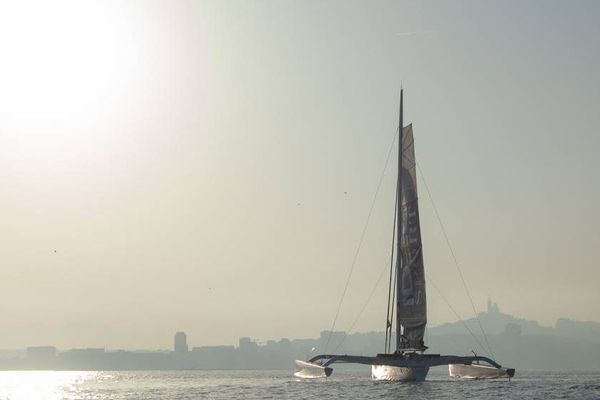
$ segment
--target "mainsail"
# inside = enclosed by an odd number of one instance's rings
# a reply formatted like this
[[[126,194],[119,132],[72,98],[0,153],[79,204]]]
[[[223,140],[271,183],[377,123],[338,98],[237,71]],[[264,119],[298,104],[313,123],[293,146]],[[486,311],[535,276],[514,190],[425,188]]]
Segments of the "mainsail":
[[[403,128],[400,142],[401,154],[398,199],[400,206],[398,226],[399,254],[397,258],[397,328],[402,327],[397,344],[398,350],[408,349],[425,350],[423,339],[427,320],[425,280],[419,217],[416,175],[416,165],[412,124]]]

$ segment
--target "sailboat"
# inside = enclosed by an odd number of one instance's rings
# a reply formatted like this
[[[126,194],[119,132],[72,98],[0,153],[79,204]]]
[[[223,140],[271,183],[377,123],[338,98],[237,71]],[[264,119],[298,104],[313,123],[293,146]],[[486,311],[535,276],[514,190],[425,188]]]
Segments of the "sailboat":
[[[417,191],[416,163],[412,123],[404,127],[403,120],[403,89],[400,96],[398,163],[396,209],[394,220],[395,251],[396,255],[394,275],[390,274],[390,288],[394,286],[391,314],[388,301],[388,319],[386,323],[386,335],[385,352],[374,356],[323,354],[315,356],[306,361],[296,360],[296,369],[295,376],[302,378],[328,377],[333,373],[333,363],[351,363],[371,365],[372,379],[377,380],[402,381],[425,381],[430,367],[448,365],[451,376],[474,378],[503,377],[512,377],[516,371],[511,368],[505,368],[490,358],[478,355],[466,356],[427,354],[424,339],[427,317],[426,287],[423,258]],[[392,350],[392,328],[394,324],[394,304],[395,306],[395,346]]]

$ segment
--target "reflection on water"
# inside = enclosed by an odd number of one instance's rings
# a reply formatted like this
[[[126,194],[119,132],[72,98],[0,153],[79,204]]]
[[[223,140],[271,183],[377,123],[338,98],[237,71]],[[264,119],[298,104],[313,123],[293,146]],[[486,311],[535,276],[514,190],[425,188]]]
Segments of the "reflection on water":
[[[63,400],[79,398],[77,393],[79,388],[82,383],[98,374],[97,372],[50,371],[2,371],[0,374],[0,399],[5,400],[31,400],[35,399],[44,400]]]

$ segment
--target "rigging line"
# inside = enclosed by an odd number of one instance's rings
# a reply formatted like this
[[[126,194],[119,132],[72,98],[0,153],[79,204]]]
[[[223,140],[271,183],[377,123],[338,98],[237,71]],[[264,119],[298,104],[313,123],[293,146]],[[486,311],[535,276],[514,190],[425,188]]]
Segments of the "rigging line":
[[[352,330],[364,312],[366,308],[370,302],[374,294],[382,279],[387,268],[387,266],[385,266],[380,273],[378,278],[369,295],[366,301],[358,314],[347,331],[344,332],[344,335],[336,347],[333,353],[336,353]]]
[[[393,314],[390,314],[390,308],[392,289],[392,284],[394,265],[394,250],[396,227],[396,223],[398,206],[398,202],[395,201],[393,229],[391,250],[390,265],[389,281],[388,290],[388,297],[386,319],[386,335],[385,340],[384,351],[387,351],[388,347],[388,340],[392,341],[391,340],[391,326],[392,322]],[[395,199],[399,198],[398,197],[398,185],[396,185],[396,192]]]
[[[326,352],[332,336],[341,308],[344,299],[359,255],[370,220],[381,186],[394,146],[398,132],[397,130],[390,146],[385,162],[384,167],[381,173],[371,205],[364,225],[360,237],[358,246],[353,259],[349,273],[347,277],[343,291],[336,312],[324,350]]]
[[[477,338],[476,336],[458,313],[452,306],[443,294],[439,288],[433,281],[430,277],[426,276],[426,278],[431,286],[435,289],[440,297],[446,304],[455,316],[461,323],[466,329],[473,338],[477,344],[483,351],[485,353],[486,349]]]
[[[433,207],[435,214],[452,257],[456,268],[459,273],[463,286],[466,292],[473,310],[474,314],[484,338],[486,344],[491,356],[495,359],[495,356],[489,343],[487,336],[479,318],[471,295],[463,275],[452,246],[450,242],[444,226],[430,191],[429,187],[419,164],[416,163],[418,170],[427,192],[430,201]]]

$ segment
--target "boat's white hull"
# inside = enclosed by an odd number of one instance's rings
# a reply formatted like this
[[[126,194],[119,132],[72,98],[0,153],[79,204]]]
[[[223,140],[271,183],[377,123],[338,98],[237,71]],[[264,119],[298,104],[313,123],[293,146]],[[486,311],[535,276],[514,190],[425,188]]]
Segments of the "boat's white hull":
[[[505,368],[496,368],[491,366],[471,364],[473,365],[455,364],[448,364],[450,377],[469,379],[486,379],[509,378],[513,376],[514,370],[509,370]],[[508,372],[512,371],[512,373]]]
[[[384,365],[372,365],[372,379],[379,381],[398,381],[403,382],[420,381],[424,381],[430,368],[428,367],[421,367],[415,368],[390,366]]]

